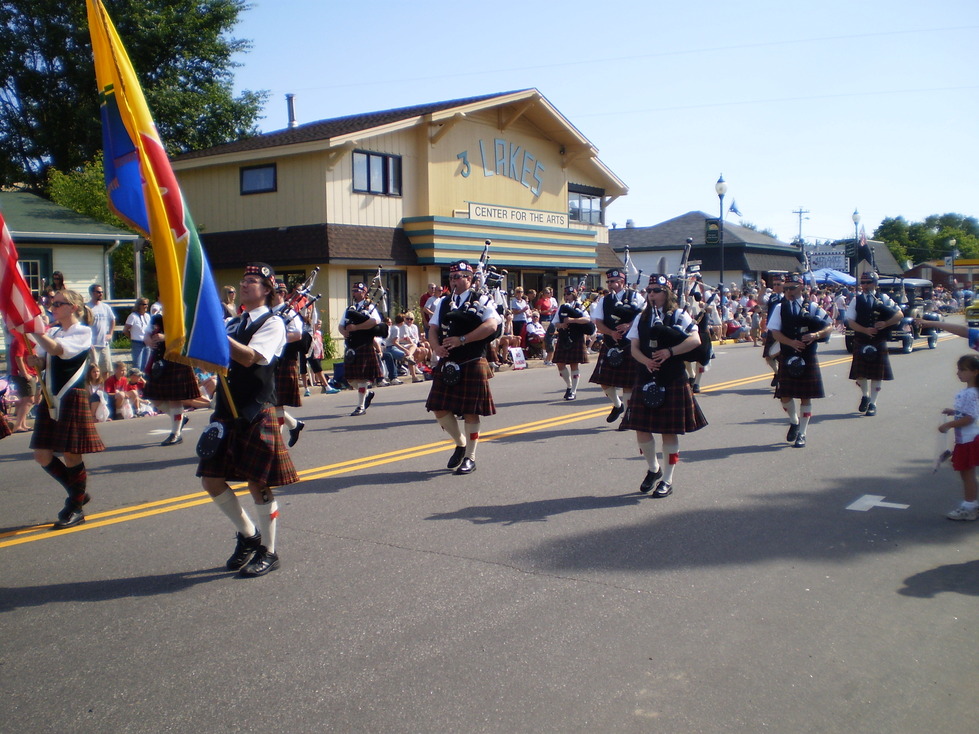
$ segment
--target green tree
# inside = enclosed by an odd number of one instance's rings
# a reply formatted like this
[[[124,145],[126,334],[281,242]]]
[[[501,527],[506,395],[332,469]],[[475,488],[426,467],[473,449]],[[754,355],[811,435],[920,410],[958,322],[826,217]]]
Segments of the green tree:
[[[885,242],[900,263],[909,258],[913,263],[943,259],[952,254],[952,240],[955,240],[955,248],[963,258],[979,258],[979,221],[974,217],[967,217],[960,214],[950,213],[939,215],[930,215],[920,222],[909,223],[902,217],[884,219],[874,232],[874,239]]]
[[[79,0],[5,0],[0,3],[0,184],[23,183],[35,191],[44,186],[48,166],[64,171],[80,170],[86,162],[96,159],[101,150],[100,112],[85,5]],[[233,54],[248,50],[249,42],[228,36],[247,6],[245,0],[102,0],[125,45],[162,138],[170,154],[208,147],[257,133],[256,122],[267,93],[247,91],[233,97]]]
[[[46,194],[53,202],[98,221],[129,231],[134,231],[114,214],[108,206],[102,161],[100,157],[97,161],[85,163],[82,167],[74,171],[65,173],[53,168],[49,170]],[[113,283],[112,292],[116,297],[135,296],[134,257],[132,243],[126,242],[111,254],[111,275]],[[152,249],[146,246],[143,250],[142,283],[142,294],[154,298],[158,292],[155,263]]]

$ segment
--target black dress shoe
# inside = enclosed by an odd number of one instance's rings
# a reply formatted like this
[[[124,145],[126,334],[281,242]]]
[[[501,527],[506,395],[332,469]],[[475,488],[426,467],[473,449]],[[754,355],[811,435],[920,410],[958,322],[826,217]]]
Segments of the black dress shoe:
[[[786,441],[791,443],[795,441],[799,435],[799,424],[790,424],[790,426],[786,436]]]
[[[863,396],[859,404],[858,408],[858,412],[863,413],[867,410],[870,403],[870,398],[867,396]]]
[[[874,403],[870,403],[867,407],[865,412],[865,416],[875,416],[877,411],[876,407]]]
[[[183,442],[182,436],[177,436],[172,433],[159,445],[164,446],[169,446],[179,444]]]
[[[470,474],[475,471],[476,466],[473,459],[465,457],[454,473],[460,475]]]
[[[226,566],[229,571],[237,571],[248,565],[258,551],[262,546],[262,539],[261,535],[258,531],[251,537],[246,538],[239,531],[236,535],[236,546],[233,553],[226,562]]]
[[[806,445],[806,438],[804,434],[800,434],[795,440],[793,447],[796,448],[804,448]]]
[[[653,498],[663,498],[672,494],[673,490],[671,484],[664,481],[660,481],[651,495]]]
[[[566,394],[565,399],[568,401],[572,401],[576,399],[576,392],[572,390],[571,390]]]
[[[569,396],[573,393],[572,392],[571,388],[567,388],[563,396],[564,401],[565,400],[570,400]]]
[[[367,412],[366,411],[365,407],[358,406],[350,415],[353,416],[358,416],[363,415]]]
[[[299,440],[300,434],[305,427],[305,423],[302,421],[297,421],[297,427],[289,430],[289,440],[288,445],[291,449]]]
[[[364,405],[364,409],[369,408],[375,396],[375,392],[371,389],[367,394]]]
[[[662,469],[658,469],[656,472],[648,470],[645,478],[641,484],[639,491],[643,493],[649,493],[655,484],[662,476]]]
[[[69,499],[63,508],[58,514],[58,520],[52,525],[52,529],[64,529],[76,526],[86,521],[83,513],[81,504],[73,501]]]
[[[454,450],[448,462],[447,469],[452,470],[458,469],[463,462],[465,455],[465,446],[457,446]]]
[[[621,416],[625,409],[624,403],[617,407],[613,407],[606,419],[606,423],[613,423]]]
[[[700,393],[700,387],[698,384],[694,383],[692,386],[692,391],[695,395]]]
[[[240,570],[240,575],[246,577],[256,577],[264,575],[280,567],[280,561],[277,554],[268,550],[263,546],[259,546],[254,558],[251,562]]]

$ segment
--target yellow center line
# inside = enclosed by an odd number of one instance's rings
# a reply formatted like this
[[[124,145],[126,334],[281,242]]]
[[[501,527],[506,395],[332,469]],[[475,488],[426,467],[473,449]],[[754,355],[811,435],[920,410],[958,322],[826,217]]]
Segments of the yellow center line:
[[[212,501],[204,491],[169,498],[87,515],[85,523],[69,529],[52,531],[50,524],[30,526],[0,533],[0,549],[38,540],[60,537],[73,533],[208,504]],[[452,441],[444,440],[298,471],[301,483],[331,477],[441,452],[452,446]],[[608,413],[608,406],[600,407],[488,431],[480,433],[480,440],[487,442],[591,419]],[[732,380],[703,387],[701,392],[716,392],[770,379],[773,373],[766,373]],[[819,363],[823,367],[847,363],[851,360],[850,354],[843,357]],[[240,495],[247,494],[246,483],[240,482],[229,485]],[[954,336],[940,337],[939,341],[955,338]],[[289,488],[282,488],[280,492],[287,493]]]

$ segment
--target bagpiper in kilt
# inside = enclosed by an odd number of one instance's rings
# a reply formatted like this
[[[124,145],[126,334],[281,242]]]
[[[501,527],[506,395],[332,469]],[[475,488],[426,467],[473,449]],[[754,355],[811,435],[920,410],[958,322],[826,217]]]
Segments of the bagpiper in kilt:
[[[624,411],[637,379],[637,364],[631,355],[630,345],[626,337],[632,322],[643,309],[643,298],[636,290],[626,288],[626,275],[617,269],[611,269],[606,272],[606,283],[610,293],[603,298],[597,299],[591,310],[591,318],[597,330],[603,337],[595,368],[588,382],[600,385],[613,406],[606,420],[609,424],[615,422]]]
[[[375,345],[375,337],[382,333],[387,334],[380,313],[367,297],[367,286],[362,282],[357,282],[351,287],[352,303],[344,313],[339,322],[339,331],[344,339],[344,380],[357,390],[358,398],[358,405],[350,415],[355,416],[363,415],[374,399],[374,391],[369,389],[369,385],[380,380],[383,374],[378,352]]]
[[[847,323],[854,333],[854,346],[849,378],[855,380],[861,390],[862,396],[857,411],[867,416],[876,416],[878,398],[883,381],[894,380],[887,345],[889,331],[900,323],[904,315],[899,306],[887,295],[877,293],[878,275],[869,269],[860,275],[860,292],[851,299],[846,312]]]
[[[554,321],[556,332],[556,344],[553,359],[559,373],[567,386],[563,398],[568,401],[575,400],[577,388],[580,378],[579,366],[588,362],[587,348],[585,339],[586,333],[595,330],[586,306],[577,300],[577,288],[568,285],[565,289],[565,303],[560,306]]]
[[[434,370],[431,389],[425,408],[433,412],[439,424],[455,442],[455,448],[446,467],[461,476],[475,471],[475,457],[481,424],[480,417],[495,414],[495,407],[489,385],[493,372],[486,359],[486,349],[498,330],[500,319],[495,307],[488,297],[472,288],[474,273],[472,265],[466,259],[450,264],[450,292],[436,303],[429,325],[429,340],[439,361]],[[456,415],[463,416],[465,434],[460,427]]]
[[[277,419],[280,426],[284,425],[290,436],[288,445],[292,448],[297,442],[306,423],[297,419],[285,410],[285,406],[301,407],[302,403],[300,392],[300,354],[302,349],[303,321],[300,315],[291,310],[286,300],[287,288],[284,282],[279,282],[276,287],[273,312],[284,322],[286,333],[286,342],[276,364],[276,396],[275,403]]]
[[[667,275],[653,274],[647,288],[647,307],[634,321],[628,333],[633,356],[639,365],[636,386],[629,401],[622,423],[624,430],[636,430],[638,446],[647,463],[647,472],[639,490],[658,499],[672,494],[674,470],[679,461],[679,435],[699,430],[708,424],[697,403],[687,379],[684,361],[680,356],[692,352],[701,343],[697,325],[688,314],[679,309]],[[662,434],[664,465],[657,458],[654,435]]]
[[[784,298],[783,290],[785,279],[783,274],[775,274],[772,278],[772,292],[768,297],[766,304],[766,329],[762,346],[762,356],[774,374],[772,382],[773,387],[777,385],[778,364],[777,359],[776,341],[770,326],[771,317],[776,307]]]
[[[246,266],[239,290],[244,313],[227,324],[231,358],[227,379],[227,390],[218,389],[216,410],[198,445],[198,452],[202,457],[197,470],[203,486],[219,509],[230,519],[236,530],[236,547],[225,567],[246,576],[261,576],[279,567],[280,561],[276,550],[278,507],[271,488],[298,482],[298,477],[290,457],[283,445],[273,405],[275,390],[275,363],[285,343],[285,324],[271,312],[272,295],[275,287],[274,271],[265,263],[252,263]],[[257,526],[246,513],[228,484],[229,479],[246,481],[255,506]]]
[[[186,421],[183,414],[183,406],[185,401],[201,398],[200,388],[192,367],[166,358],[165,331],[164,316],[158,313],[151,317],[146,343],[150,346],[151,352],[146,371],[146,385],[143,392],[144,398],[153,402],[159,411],[168,414],[171,420],[171,432],[160,445],[169,446],[182,443],[182,431]]]
[[[83,454],[102,452],[105,448],[97,432],[87,393],[84,387],[92,344],[92,329],[80,320],[91,316],[80,293],[62,289],[56,293],[50,304],[56,324],[43,334],[36,334],[37,352],[27,358],[28,366],[43,369],[44,400],[39,404],[31,443],[35,461],[65,489],[67,497],[52,529],[70,528],[85,521],[83,506],[92,499],[87,490],[87,473]],[[62,454],[64,459],[59,458],[56,453]]]
[[[806,447],[806,433],[812,414],[811,399],[825,397],[816,351],[818,339],[827,338],[832,328],[832,320],[824,310],[814,303],[805,301],[803,297],[803,279],[799,273],[791,273],[786,277],[784,287],[785,297],[779,306],[773,310],[769,322],[769,329],[780,346],[778,357],[778,382],[775,394],[789,418],[789,427],[786,440],[799,448]],[[799,406],[794,402],[799,399]]]

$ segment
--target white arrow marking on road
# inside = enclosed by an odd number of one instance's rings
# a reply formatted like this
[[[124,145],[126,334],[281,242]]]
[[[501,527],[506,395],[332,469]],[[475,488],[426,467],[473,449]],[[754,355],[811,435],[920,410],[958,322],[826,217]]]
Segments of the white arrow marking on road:
[[[887,502],[884,502],[884,496],[870,495],[864,495],[846,507],[847,510],[862,511],[867,511],[875,507],[883,507],[897,509],[908,509],[910,505]]]

